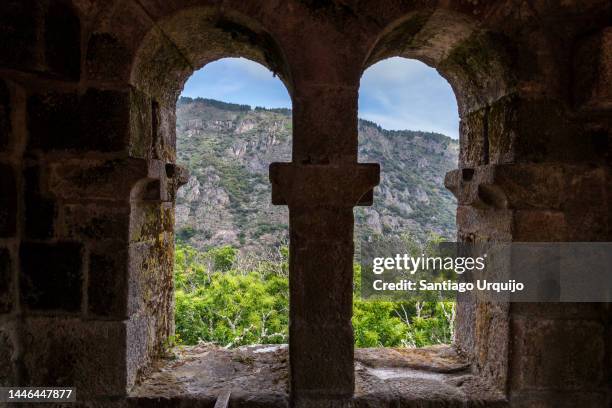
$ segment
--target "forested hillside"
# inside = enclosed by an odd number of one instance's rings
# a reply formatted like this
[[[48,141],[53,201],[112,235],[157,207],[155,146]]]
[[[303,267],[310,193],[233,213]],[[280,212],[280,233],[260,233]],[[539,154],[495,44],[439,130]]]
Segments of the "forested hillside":
[[[272,206],[267,166],[273,161],[291,161],[291,111],[286,109],[266,109],[202,99],[180,98],[177,109],[177,146],[179,163],[187,167],[191,175],[188,183],[179,191],[176,210],[177,247],[175,260],[176,342],[183,344],[210,342],[228,347],[262,343],[286,343],[288,339],[289,300],[288,277],[288,213],[285,207]],[[444,135],[411,131],[387,131],[371,122],[360,120],[359,125],[359,161],[381,163],[381,185],[375,189],[374,207],[356,207],[356,240],[378,235],[407,238],[416,252],[432,235],[452,240],[455,234],[453,197],[443,187],[444,174],[454,167],[457,159],[457,143]],[[353,318],[356,347],[405,346],[411,347],[450,342],[453,336],[454,304],[439,302],[412,302],[364,301],[359,297],[360,267],[355,263]]]
[[[191,174],[188,184],[179,191],[176,212],[176,231],[179,240],[201,249],[229,245],[247,252],[267,250],[287,242],[287,208],[271,206],[268,167],[272,161],[291,161],[291,110],[255,108],[205,99],[180,98],[177,109],[177,139],[178,161],[189,169]],[[432,232],[453,240],[455,234],[454,219],[455,202],[452,196],[442,185],[445,173],[456,166],[458,143],[444,135],[414,131],[387,131],[371,122],[359,120],[360,162],[379,162],[382,168],[381,183],[375,190],[374,206],[355,209],[357,238],[383,234],[387,236],[409,233],[423,241]]]

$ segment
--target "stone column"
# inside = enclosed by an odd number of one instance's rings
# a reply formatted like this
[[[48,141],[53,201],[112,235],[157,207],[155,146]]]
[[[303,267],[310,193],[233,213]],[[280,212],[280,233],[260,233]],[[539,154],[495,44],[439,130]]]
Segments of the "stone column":
[[[378,182],[379,167],[375,164],[357,164],[340,166],[324,165],[298,165],[291,163],[274,163],[270,169],[271,180],[273,184],[273,204],[289,206],[290,218],[290,339],[291,394],[294,406],[328,406],[319,405],[352,398],[354,386],[354,371],[353,360],[354,342],[351,321],[352,309],[353,241],[353,208]]]
[[[288,205],[290,213],[290,364],[291,404],[295,407],[341,407],[351,399],[354,391],[354,341],[351,321],[352,311],[353,241],[353,207],[372,198],[369,193],[379,180],[379,166],[375,164],[357,164],[356,89],[336,88],[313,86],[300,91],[294,98],[294,143],[292,163],[273,163],[270,167],[270,177],[272,184],[272,202],[276,205]]]
[[[482,111],[469,114],[462,121],[462,149],[460,157],[460,169],[447,174],[445,184],[456,196],[459,204],[457,219],[459,239],[464,241],[539,242],[587,242],[610,241],[610,171],[606,127],[596,112],[583,108],[578,116],[571,118],[566,107],[557,101],[511,96],[496,102]],[[467,352],[479,373],[506,393],[512,407],[600,407],[609,405],[609,372],[605,340],[608,305],[599,303],[528,303],[496,304],[475,301],[459,304],[457,345]]]

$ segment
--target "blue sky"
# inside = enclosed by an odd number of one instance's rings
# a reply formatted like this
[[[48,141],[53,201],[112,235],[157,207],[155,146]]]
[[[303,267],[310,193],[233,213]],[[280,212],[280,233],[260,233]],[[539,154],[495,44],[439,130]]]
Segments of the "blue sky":
[[[398,130],[406,129],[439,132],[454,138],[458,138],[458,114],[456,100],[449,84],[435,70],[418,61],[395,57],[382,61],[367,69],[361,80],[359,98],[359,117],[378,123],[384,128]],[[287,91],[281,81],[262,65],[242,58],[227,58],[210,63],[200,70],[195,72],[185,85],[182,95],[192,97],[204,97],[230,102],[271,108],[280,107],[291,108],[291,101]]]

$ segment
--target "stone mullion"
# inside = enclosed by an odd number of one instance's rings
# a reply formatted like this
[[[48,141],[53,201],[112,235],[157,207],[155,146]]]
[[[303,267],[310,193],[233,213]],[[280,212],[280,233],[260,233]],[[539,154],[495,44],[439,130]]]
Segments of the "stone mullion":
[[[353,208],[368,191],[378,183],[379,166],[357,165],[357,89],[316,85],[298,89],[293,96],[294,108],[293,163],[273,163],[270,173],[273,189],[273,203],[289,205],[290,218],[290,377],[292,406],[309,407],[342,406],[352,398],[355,383],[354,368],[354,341],[351,321],[352,311],[353,237]]]

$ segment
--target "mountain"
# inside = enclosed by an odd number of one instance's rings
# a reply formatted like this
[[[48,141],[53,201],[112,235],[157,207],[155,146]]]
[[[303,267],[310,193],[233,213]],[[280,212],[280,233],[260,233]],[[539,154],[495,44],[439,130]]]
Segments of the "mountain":
[[[189,182],[180,189],[177,196],[176,215],[177,239],[199,248],[230,244],[244,251],[264,251],[288,241],[288,212],[286,207],[272,206],[268,170],[269,163],[276,161],[285,162],[291,161],[291,144],[292,122],[290,109],[269,109],[233,104],[207,99],[181,97],[177,105],[177,142],[178,162],[190,170]],[[381,183],[374,191],[374,206],[355,208],[356,236],[360,238],[381,234],[386,236],[410,233],[422,241],[432,232],[451,239],[455,237],[455,202],[453,196],[443,186],[444,174],[457,166],[458,142],[440,134],[416,131],[387,131],[372,122],[359,120],[359,162],[377,162],[381,164]]]

